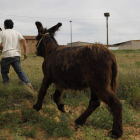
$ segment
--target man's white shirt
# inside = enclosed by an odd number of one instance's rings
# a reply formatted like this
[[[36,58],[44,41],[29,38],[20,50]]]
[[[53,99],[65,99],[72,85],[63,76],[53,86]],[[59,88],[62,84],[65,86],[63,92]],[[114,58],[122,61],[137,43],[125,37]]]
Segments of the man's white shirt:
[[[2,43],[3,50],[2,51],[2,58],[11,57],[17,56],[21,56],[20,40],[24,39],[23,38],[23,36],[18,32],[12,29],[7,29],[5,30],[0,32],[0,43]]]

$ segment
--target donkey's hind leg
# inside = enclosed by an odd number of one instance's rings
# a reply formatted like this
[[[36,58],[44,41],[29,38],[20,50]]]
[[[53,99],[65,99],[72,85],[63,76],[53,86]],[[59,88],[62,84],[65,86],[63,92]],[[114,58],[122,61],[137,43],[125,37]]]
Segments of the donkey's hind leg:
[[[109,88],[104,90],[103,90],[98,93],[99,96],[98,97],[109,106],[112,112],[113,116],[113,124],[112,131],[110,131],[112,135],[116,137],[117,138],[121,137],[123,133],[122,120],[122,106],[119,100],[115,95],[113,91]]]
[[[91,92],[91,99],[90,99],[88,108],[86,109],[84,113],[79,116],[79,118],[75,120],[76,125],[82,125],[86,122],[86,118],[87,119],[90,114],[91,116],[91,114],[96,108],[100,106],[100,101],[97,96],[94,92]]]
[[[33,107],[34,110],[35,108],[38,112],[42,107],[42,103],[45,96],[48,88],[51,83],[51,81],[49,80],[46,79],[48,78],[44,78],[42,82],[42,84],[40,90],[38,94],[38,98],[37,102]]]
[[[62,111],[60,112],[65,112],[64,106],[65,105],[61,103],[61,99],[62,91],[58,90],[59,89],[56,89],[54,95],[53,94],[53,99],[56,104],[58,108],[58,110]]]

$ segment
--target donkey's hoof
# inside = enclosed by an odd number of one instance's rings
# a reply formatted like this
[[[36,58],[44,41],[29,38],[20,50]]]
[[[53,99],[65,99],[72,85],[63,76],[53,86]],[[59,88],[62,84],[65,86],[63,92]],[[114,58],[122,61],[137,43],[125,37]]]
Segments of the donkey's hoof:
[[[42,107],[35,104],[34,106],[33,104],[33,109],[37,110],[38,112]]]
[[[58,104],[58,110],[59,110],[64,113],[66,112],[64,108],[64,104],[60,104],[59,106]]]
[[[110,136],[112,138],[119,138],[123,135],[123,131],[121,130],[113,130],[109,132],[108,131],[108,136]]]
[[[75,122],[75,126],[83,126],[85,124],[83,122],[78,119],[76,119]]]
[[[81,126],[75,123],[75,126],[74,127],[76,131],[81,127]]]

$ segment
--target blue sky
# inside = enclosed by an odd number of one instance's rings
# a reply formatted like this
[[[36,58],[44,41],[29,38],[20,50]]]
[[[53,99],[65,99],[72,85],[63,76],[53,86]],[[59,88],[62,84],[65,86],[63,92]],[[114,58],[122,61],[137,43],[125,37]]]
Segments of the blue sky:
[[[110,13],[109,21],[108,19],[109,44],[113,44],[122,42],[130,40],[140,40],[140,1],[138,0],[98,0],[11,0],[7,1],[3,0],[0,0],[0,26],[3,30],[3,23],[5,19],[11,19],[15,22],[14,29],[18,31],[23,35],[37,35],[37,30],[35,24],[36,21],[40,21],[45,27],[49,28],[60,22],[62,23],[62,27],[60,29],[56,34],[56,39],[59,45],[70,43],[71,40],[70,35],[70,21],[72,21],[72,38],[73,42],[79,41],[92,43],[97,42],[101,43],[106,44],[106,19],[104,16],[105,11]]]

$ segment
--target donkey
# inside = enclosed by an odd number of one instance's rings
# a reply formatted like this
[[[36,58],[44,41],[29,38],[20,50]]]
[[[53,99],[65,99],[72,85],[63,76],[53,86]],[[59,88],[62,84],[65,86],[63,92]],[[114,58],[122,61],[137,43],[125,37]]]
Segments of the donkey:
[[[44,61],[42,65],[42,68],[44,76],[40,90],[38,94],[38,98],[37,103],[32,107],[38,111],[42,108],[42,103],[47,91],[47,90],[51,83],[55,83],[56,89],[53,98],[54,101],[61,112],[65,112],[64,105],[61,101],[62,91],[67,89],[80,90],[87,88],[89,88],[91,92],[91,97],[88,108],[75,120],[75,125],[83,125],[86,121],[89,116],[96,108],[100,106],[100,100],[107,104],[110,108],[112,112],[113,118],[113,124],[112,129],[109,133],[117,138],[121,137],[123,133],[122,118],[122,106],[119,100],[115,95],[117,88],[117,64],[116,59],[114,55],[108,48],[103,45],[94,44],[85,46],[75,47],[67,47],[59,46],[56,41],[54,37],[55,33],[63,23],[59,23],[49,29],[43,28],[42,23],[37,21],[35,23],[38,30],[38,34],[36,38],[38,40],[37,45],[37,55],[43,57]]]

